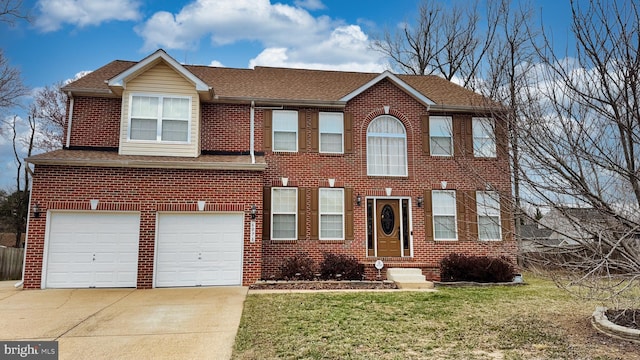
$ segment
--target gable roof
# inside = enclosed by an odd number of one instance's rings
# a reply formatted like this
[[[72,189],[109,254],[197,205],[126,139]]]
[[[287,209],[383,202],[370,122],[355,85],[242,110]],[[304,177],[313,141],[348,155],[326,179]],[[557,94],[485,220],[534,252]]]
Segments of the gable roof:
[[[196,65],[181,65],[176,62],[178,69],[183,69],[197,80],[211,89],[211,101],[228,102],[241,102],[254,101],[258,104],[331,106],[342,107],[350,100],[372,86],[382,81],[390,81],[429,108],[449,111],[479,109],[494,105],[487,98],[444,79],[433,75],[396,75],[386,71],[380,74],[371,73],[266,67],[256,67],[252,69],[225,68]],[[65,86],[63,90],[78,95],[119,96],[109,86],[109,82],[116,86],[121,79],[144,69],[151,62],[150,57],[159,58],[170,57],[160,50],[139,62],[116,60]]]
[[[163,50],[160,49],[138,62],[134,65],[119,73],[107,81],[107,85],[110,87],[126,88],[126,81],[142,73],[151,67],[162,61],[166,63],[182,76],[190,82],[194,84],[196,91],[205,93],[210,91],[211,87],[205,83],[170,56]]]

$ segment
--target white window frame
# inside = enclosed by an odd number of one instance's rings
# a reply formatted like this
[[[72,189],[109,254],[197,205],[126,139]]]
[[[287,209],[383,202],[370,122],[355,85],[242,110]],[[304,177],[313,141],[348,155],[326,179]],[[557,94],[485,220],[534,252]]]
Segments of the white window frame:
[[[453,121],[452,117],[448,116],[429,116],[429,147],[430,155],[436,157],[452,157],[454,154],[453,146],[454,148],[453,139]],[[448,150],[448,154],[441,154],[435,153],[434,149],[435,143],[433,140],[435,138],[441,139],[448,138],[450,141],[450,147]],[[441,122],[446,122],[444,130],[448,133],[448,136],[442,136],[436,131],[435,126]],[[439,136],[434,136],[437,132]]]
[[[432,198],[432,216],[433,236],[434,240],[439,241],[454,241],[458,240],[458,230],[457,207],[456,190],[432,190],[431,196]],[[437,216],[444,216],[449,217],[453,216],[454,220],[454,228],[455,238],[437,238],[436,233],[436,223],[435,221]],[[434,198],[436,194],[441,194],[439,193],[444,193],[451,194],[451,198],[453,199],[453,213],[448,213],[444,211],[444,209],[440,208]]]
[[[478,230],[478,239],[481,241],[502,241],[502,234],[500,201],[499,194],[494,191],[476,191],[476,206]],[[482,233],[480,219],[482,217],[491,217],[492,221],[496,223],[498,227],[498,238],[481,238]]]
[[[299,194],[298,192],[298,188],[292,187],[272,187],[271,192],[271,200],[270,229],[270,236],[271,240],[297,240],[298,236],[298,198]],[[294,215],[294,237],[290,238],[278,238],[274,237],[274,215]],[[275,198],[274,193],[279,190],[295,191],[295,211],[290,211],[276,212],[274,205]]]
[[[495,132],[495,121],[493,118],[485,117],[472,117],[472,127],[473,145],[474,157],[496,158],[497,154]],[[479,151],[484,148],[478,147],[480,142],[491,142],[491,154],[484,154]],[[486,131],[487,129],[491,129],[491,134]]]
[[[319,130],[318,134],[319,138],[318,140],[319,148],[319,153],[323,153],[344,154],[344,114],[335,112],[319,112],[319,124],[318,126]],[[329,151],[323,150],[322,145],[322,134],[334,134],[332,135],[339,134],[341,137],[341,151]],[[342,124],[341,131],[339,132],[323,130],[323,116],[335,116],[339,114]]]
[[[320,188],[318,194],[318,207],[319,219],[318,217],[319,239],[322,240],[345,240],[345,212],[344,189],[342,188]],[[322,237],[322,215],[341,215],[342,229],[342,237]],[[339,192],[342,203],[342,212],[322,212],[322,192]]]
[[[189,144],[191,143],[192,109],[192,97],[188,96],[174,95],[164,95],[141,93],[131,93],[129,97],[128,112],[128,129],[127,140],[133,142],[162,143],[170,143]],[[149,97],[158,99],[158,104],[157,115],[154,119],[156,120],[156,140],[142,139],[131,139],[132,118],[133,100],[134,97]],[[188,116],[186,120],[178,119],[163,119],[162,115],[163,111],[163,103],[165,98],[180,99],[186,99],[189,101],[188,110]],[[163,120],[182,121],[187,121],[187,141],[162,140],[162,130]]]
[[[298,111],[294,110],[273,110],[272,113],[272,152],[288,152],[293,153],[299,151],[299,143],[298,136],[299,138],[298,128],[299,126],[298,121]],[[276,141],[276,132],[287,133],[295,133],[295,150],[285,149],[278,149]],[[276,127],[278,114],[286,114],[291,115],[295,114],[295,122],[293,119],[295,125],[294,128],[294,132],[290,129],[279,129]]]
[[[402,177],[408,177],[408,155],[407,136],[407,132],[406,128],[402,122],[398,119],[392,116],[388,115],[383,115],[377,117],[371,121],[367,129],[366,137],[367,145],[367,175],[370,176]],[[402,138],[404,141],[404,170],[403,174],[375,173],[371,171],[370,161],[371,149],[372,146],[369,141],[370,138],[377,138]],[[384,118],[388,118],[398,122],[401,126],[403,130],[403,134],[385,133],[376,133],[370,132],[371,125],[376,121],[380,121]],[[385,156],[389,156],[389,154],[385,154]]]

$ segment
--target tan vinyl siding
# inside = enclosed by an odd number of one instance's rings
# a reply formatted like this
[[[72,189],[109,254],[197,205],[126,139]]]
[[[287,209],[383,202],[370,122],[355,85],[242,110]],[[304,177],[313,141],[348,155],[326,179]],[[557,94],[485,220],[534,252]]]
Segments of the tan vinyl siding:
[[[200,108],[199,97],[193,84],[163,62],[162,61],[126,83],[126,88],[123,93],[119,152],[123,155],[177,156],[190,157],[198,157],[200,152]],[[128,141],[129,121],[129,102],[131,93],[138,94],[153,94],[169,96],[186,96],[191,97],[191,105],[190,140],[189,144],[171,143],[159,143],[151,141]]]

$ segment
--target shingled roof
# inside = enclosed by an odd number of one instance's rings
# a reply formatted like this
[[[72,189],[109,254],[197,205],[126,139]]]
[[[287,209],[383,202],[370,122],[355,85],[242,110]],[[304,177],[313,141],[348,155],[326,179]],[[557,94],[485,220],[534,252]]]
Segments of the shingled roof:
[[[382,74],[368,73],[264,67],[257,67],[253,69],[244,69],[188,65],[183,65],[186,69],[213,89],[213,96],[220,101],[235,99],[283,101],[291,100],[316,102],[337,102]],[[483,107],[490,103],[487,99],[476,93],[437,76],[429,75],[396,75],[395,77],[417,92],[440,106],[457,107]],[[116,60],[65,86],[63,90],[75,93],[84,93],[103,94],[108,97],[111,93],[107,81],[139,63],[139,62]]]

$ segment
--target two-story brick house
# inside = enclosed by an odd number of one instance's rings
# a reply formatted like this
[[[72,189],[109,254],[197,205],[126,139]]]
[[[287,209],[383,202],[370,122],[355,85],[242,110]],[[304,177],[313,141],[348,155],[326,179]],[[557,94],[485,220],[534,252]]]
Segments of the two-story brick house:
[[[367,277],[373,277],[375,260],[382,259],[388,267],[419,267],[428,278],[437,278],[438,260],[452,252],[513,256],[516,247],[510,232],[512,217],[507,206],[510,193],[509,164],[503,149],[507,140],[498,119],[492,118],[485,98],[438,77],[272,68],[238,69],[181,65],[161,49],[138,62],[114,61],[63,88],[69,96],[64,148],[27,159],[34,167],[24,279],[25,288],[86,287],[150,287],[248,284],[275,275],[283,260],[302,252],[320,260],[324,251],[352,255],[367,266]]]

